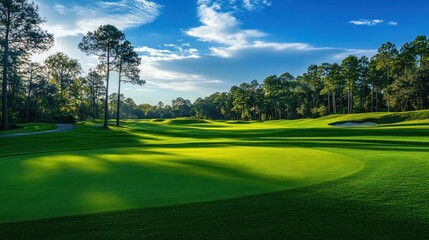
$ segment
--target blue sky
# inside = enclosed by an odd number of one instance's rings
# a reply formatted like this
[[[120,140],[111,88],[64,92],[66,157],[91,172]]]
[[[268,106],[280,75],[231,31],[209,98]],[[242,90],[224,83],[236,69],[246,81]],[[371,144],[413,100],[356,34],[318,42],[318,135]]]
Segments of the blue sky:
[[[109,0],[92,1],[36,0],[39,7],[41,16],[47,18],[46,29],[53,33],[56,39],[56,44],[50,51],[35,57],[36,61],[41,61],[48,55],[61,51],[80,61],[85,71],[97,64],[98,60],[79,51],[77,46],[86,32],[95,30],[100,24],[113,24],[126,34],[127,39],[131,41],[142,58],[142,77],[148,83],[141,87],[125,84],[123,93],[137,102],[155,104],[161,101],[168,104],[175,98],[180,96],[192,100],[219,91],[228,91],[231,86],[256,79],[260,82],[269,75],[289,72],[296,76],[303,73],[310,64],[320,64],[324,62],[338,62],[348,55],[365,55],[371,57],[382,43],[390,41],[399,47],[404,43],[412,40],[418,35],[428,35],[429,21],[427,14],[429,7],[429,1],[422,0],[234,0]],[[113,83],[109,93],[118,91],[116,77],[113,72]]]

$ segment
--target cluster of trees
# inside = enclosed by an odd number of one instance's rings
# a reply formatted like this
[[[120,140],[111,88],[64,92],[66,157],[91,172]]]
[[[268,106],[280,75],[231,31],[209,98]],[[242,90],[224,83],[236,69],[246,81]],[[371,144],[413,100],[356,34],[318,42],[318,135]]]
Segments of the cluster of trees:
[[[78,46],[84,52],[98,56],[100,60],[99,66],[89,72],[87,76],[83,77],[80,63],[63,53],[57,53],[48,57],[42,64],[30,61],[31,54],[46,51],[53,45],[54,41],[53,35],[42,29],[42,25],[45,21],[38,15],[38,7],[32,2],[25,0],[5,0],[0,2],[0,38],[1,46],[0,53],[2,57],[1,80],[2,84],[1,93],[1,128],[5,130],[9,128],[9,121],[16,122],[39,120],[73,121],[77,119],[83,120],[91,118],[98,118],[103,107],[106,127],[109,111],[109,103],[113,105],[108,96],[109,84],[109,76],[111,71],[117,71],[119,78],[118,94],[115,102],[117,123],[119,125],[121,100],[119,96],[124,96],[120,93],[121,83],[127,82],[140,85],[146,84],[144,80],[140,79],[140,60],[131,43],[125,39],[125,35],[112,25],[103,25],[93,32],[89,32]],[[104,78],[107,83],[104,87]]]
[[[288,73],[277,76],[273,75],[265,78],[261,84],[255,80],[232,87],[229,92],[218,92],[204,98],[199,98],[192,104],[187,100],[180,98],[173,101],[171,106],[165,105],[161,102],[155,106],[145,105],[137,106],[138,117],[151,118],[186,117],[191,116],[208,119],[261,120],[289,119],[317,117],[338,113],[347,113],[389,111],[403,111],[429,109],[429,39],[425,36],[419,36],[414,40],[405,44],[398,50],[394,44],[387,42],[378,49],[378,53],[369,60],[365,55],[359,58],[352,55],[347,57],[340,63],[323,63],[319,65],[310,65],[305,74],[295,77]]]

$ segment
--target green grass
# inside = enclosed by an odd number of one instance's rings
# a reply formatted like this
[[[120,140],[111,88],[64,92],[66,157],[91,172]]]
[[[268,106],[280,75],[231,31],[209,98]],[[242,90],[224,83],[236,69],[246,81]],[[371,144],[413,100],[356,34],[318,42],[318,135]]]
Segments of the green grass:
[[[384,113],[330,116],[325,118],[290,121],[255,122],[248,123],[179,119],[160,121],[128,121],[122,127],[106,130],[82,123],[74,132],[44,134],[1,140],[0,149],[0,223],[0,236],[7,239],[236,239],[427,239],[429,232],[429,128],[428,111],[399,114],[395,113]],[[382,124],[376,127],[360,128],[337,128],[328,125],[335,122],[362,121],[372,119]]]
[[[22,124],[18,124],[18,128],[16,129],[5,131],[0,131],[0,135],[6,134],[19,133],[34,132],[38,132],[52,130],[56,128],[56,126],[55,124],[47,123],[26,123]]]

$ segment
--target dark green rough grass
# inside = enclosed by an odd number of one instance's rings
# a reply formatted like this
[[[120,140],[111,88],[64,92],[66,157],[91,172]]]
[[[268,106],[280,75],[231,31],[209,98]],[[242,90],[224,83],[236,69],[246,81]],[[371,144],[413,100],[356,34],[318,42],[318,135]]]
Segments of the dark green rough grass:
[[[7,134],[19,133],[34,132],[38,132],[52,130],[56,128],[56,125],[51,123],[24,123],[22,124],[18,124],[17,129],[10,130],[6,131],[0,131],[0,135]]]
[[[38,149],[30,145],[25,151],[57,151],[74,143],[74,148],[113,147],[132,145],[141,146],[159,146],[157,136],[169,139],[182,138],[190,141],[162,141],[163,147],[174,148],[190,147],[219,148],[229,146],[309,147],[334,152],[362,160],[366,165],[360,172],[348,177],[303,188],[226,200],[190,204],[175,206],[133,210],[5,224],[0,224],[0,235],[5,239],[429,239],[429,121],[414,121],[372,128],[348,129],[326,127],[324,120],[316,121],[304,121],[296,124],[292,122],[275,122],[261,126],[257,124],[241,125],[239,129],[209,127],[206,123],[203,127],[164,125],[160,123],[129,123],[130,128],[136,129],[137,136],[124,131],[109,131],[80,127],[82,131],[75,133],[56,134],[56,141],[38,136],[30,139],[44,142],[46,149]],[[2,156],[16,154],[16,150],[26,145],[22,141],[14,140],[15,142],[2,143],[0,147]],[[342,120],[342,115],[330,119],[327,123]],[[147,138],[147,144],[141,142],[141,137]],[[369,114],[366,118],[375,118]]]

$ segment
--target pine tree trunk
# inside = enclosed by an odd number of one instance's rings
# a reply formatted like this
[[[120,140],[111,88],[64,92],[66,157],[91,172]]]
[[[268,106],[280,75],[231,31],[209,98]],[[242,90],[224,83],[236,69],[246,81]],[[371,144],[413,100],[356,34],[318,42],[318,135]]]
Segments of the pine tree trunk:
[[[378,96],[379,88],[377,85],[376,92],[376,112],[380,111],[379,110],[379,97]]]
[[[10,10],[8,7],[7,12],[7,19],[5,37],[4,42],[3,63],[3,70],[2,97],[2,125],[3,130],[7,130],[9,128],[8,124],[8,116],[7,95],[8,73],[9,48],[9,43],[10,21]]]
[[[109,81],[110,63],[110,47],[108,47],[107,54],[107,63],[106,80],[106,89],[105,98],[104,121],[104,128],[108,128],[108,97]]]
[[[386,89],[386,95],[385,93],[386,97],[386,103],[388,108],[388,112],[390,112],[390,111],[389,96],[387,92],[387,86]],[[388,68],[388,85],[390,82],[390,71]]]
[[[354,113],[353,112],[353,84],[350,84],[350,114]]]
[[[371,97],[371,112],[374,112],[374,88],[375,90],[374,82],[372,82]]]
[[[27,95],[26,108],[26,122],[29,122],[29,118],[30,102],[31,91],[32,85],[33,72],[34,71],[30,70],[30,75],[29,86]]]
[[[336,95],[334,90],[332,98],[333,100],[333,113],[336,114],[337,113],[336,102]]]
[[[350,86],[348,81],[347,97],[347,114],[351,113],[350,112],[349,109],[350,111]]]
[[[327,96],[328,94],[328,114],[331,114],[331,103],[330,99],[331,95],[330,97],[330,92],[328,92]]]
[[[121,91],[121,83],[122,67],[122,61],[119,66],[119,71],[118,90],[117,107],[117,113],[116,122],[116,126],[119,126],[120,124],[120,105],[121,101],[120,97]]]

